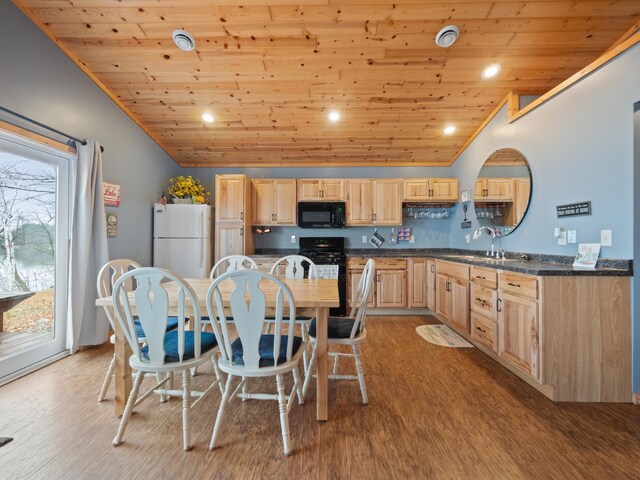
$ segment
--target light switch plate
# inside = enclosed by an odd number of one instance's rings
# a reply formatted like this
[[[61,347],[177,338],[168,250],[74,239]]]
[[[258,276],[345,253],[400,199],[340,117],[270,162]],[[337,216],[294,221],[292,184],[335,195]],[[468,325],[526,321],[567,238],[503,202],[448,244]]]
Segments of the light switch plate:
[[[467,244],[469,244],[471,239],[471,235],[470,234],[466,234],[465,236],[465,240]]]
[[[361,239],[363,244],[369,243],[368,242],[368,237],[366,235],[362,235],[362,239]]]
[[[601,230],[600,233],[601,238],[600,240],[601,246],[612,246],[612,230]]]
[[[296,237],[297,236],[293,235],[291,237],[291,243],[294,244],[296,243]]]
[[[567,243],[570,244],[576,244],[577,242],[577,231],[575,230],[568,230],[567,233]]]

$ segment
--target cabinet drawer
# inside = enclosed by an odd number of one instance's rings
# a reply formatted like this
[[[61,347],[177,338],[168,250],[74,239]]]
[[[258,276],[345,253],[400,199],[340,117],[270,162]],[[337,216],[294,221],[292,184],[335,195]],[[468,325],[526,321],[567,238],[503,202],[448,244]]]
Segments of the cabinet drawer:
[[[498,351],[498,347],[497,343],[498,339],[498,330],[497,323],[474,312],[471,312],[471,337],[488,348],[496,352]]]
[[[488,288],[497,289],[497,271],[489,268],[472,266],[470,272],[471,280],[473,283],[481,285]]]
[[[498,276],[499,280],[499,286],[500,290],[506,292],[523,297],[534,299],[538,299],[538,281],[537,277],[505,271],[500,271]]]
[[[398,270],[407,269],[407,260],[400,258],[383,258],[379,257],[375,259],[375,266],[376,270]],[[349,257],[347,263],[348,269],[363,269],[369,258],[367,257]]]
[[[464,264],[454,263],[440,260],[436,260],[436,267],[437,273],[445,275],[467,281],[469,280],[469,266]]]
[[[477,284],[473,283],[471,287],[471,310],[492,320],[497,321],[497,312],[496,307],[497,291],[492,289],[485,288]]]

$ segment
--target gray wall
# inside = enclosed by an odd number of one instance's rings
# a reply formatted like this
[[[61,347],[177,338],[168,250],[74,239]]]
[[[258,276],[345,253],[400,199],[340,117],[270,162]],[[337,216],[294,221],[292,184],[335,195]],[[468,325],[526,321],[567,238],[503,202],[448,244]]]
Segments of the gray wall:
[[[128,257],[148,266],[151,261],[151,205],[165,187],[169,178],[181,171],[174,161],[161,149],[57,47],[9,1],[0,1],[0,105],[75,136],[99,141],[104,147],[104,180],[121,185],[122,199],[121,208],[109,208],[119,214],[119,236],[109,239],[110,258]],[[0,119],[17,123],[10,117],[0,115]]]
[[[634,157],[633,168],[634,190],[634,214],[633,218],[634,226],[633,232],[634,246],[633,261],[636,269],[640,268],[640,102],[637,102],[634,107]],[[640,392],[640,282],[635,277],[633,280],[633,319],[632,332],[634,341],[633,348],[634,356],[633,365],[637,367],[634,371],[634,376],[633,383],[635,392]]]
[[[553,227],[576,229],[579,243],[600,243],[600,229],[613,229],[613,247],[602,247],[601,257],[633,258],[633,219],[633,104],[640,99],[640,48],[636,46],[556,97],[513,123],[508,123],[506,106],[498,113],[452,166],[452,174],[460,178],[460,189],[472,189],[478,173],[485,159],[498,148],[509,147],[519,150],[528,160],[532,173],[532,200],[530,208],[520,227],[500,242],[505,250],[575,255],[577,245],[558,246],[553,234]],[[591,200],[593,214],[589,216],[556,219],[555,205]],[[452,222],[451,247],[465,247],[464,234],[468,232],[460,229],[459,222]],[[472,247],[486,248],[490,241],[483,235]]]
[[[188,169],[187,173],[201,179],[213,195],[215,174],[245,173],[249,178],[401,178],[424,177],[448,177],[452,175],[449,167],[400,167],[336,168],[319,167],[321,168],[248,168],[244,169],[232,168],[227,169],[197,168]],[[256,248],[297,248],[299,236],[344,236],[347,248],[372,248],[370,244],[362,244],[362,235],[369,237],[376,231],[373,227],[350,227],[342,229],[303,229],[296,227],[273,227],[271,233],[262,235],[253,234]],[[453,214],[450,219],[425,219],[405,218],[403,225],[411,228],[415,239],[414,243],[402,242],[396,245],[389,244],[390,227],[381,227],[377,230],[386,240],[381,248],[442,248],[448,246]],[[296,242],[291,244],[291,235],[296,236]]]

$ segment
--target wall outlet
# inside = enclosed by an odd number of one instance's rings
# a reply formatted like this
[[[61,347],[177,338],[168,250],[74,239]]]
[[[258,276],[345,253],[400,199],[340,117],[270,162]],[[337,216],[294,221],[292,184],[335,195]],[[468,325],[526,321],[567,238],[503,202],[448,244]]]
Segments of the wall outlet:
[[[366,235],[362,235],[362,236],[361,240],[363,244],[367,244],[368,242],[368,237]]]
[[[567,243],[570,244],[576,244],[577,242],[577,231],[575,230],[568,230],[567,233]]]
[[[291,237],[291,243],[294,244],[296,243],[296,237],[297,236],[293,235]]]
[[[557,238],[557,242],[559,246],[563,246],[567,245],[567,234],[565,230],[563,229],[562,228],[559,235]]]
[[[471,238],[470,234],[466,234],[465,236],[465,240],[467,244],[469,244],[471,240]]]
[[[601,230],[600,233],[600,240],[601,246],[612,246],[612,230]]]
[[[415,238],[414,235],[411,235],[409,238],[409,243],[413,243],[415,242]]]

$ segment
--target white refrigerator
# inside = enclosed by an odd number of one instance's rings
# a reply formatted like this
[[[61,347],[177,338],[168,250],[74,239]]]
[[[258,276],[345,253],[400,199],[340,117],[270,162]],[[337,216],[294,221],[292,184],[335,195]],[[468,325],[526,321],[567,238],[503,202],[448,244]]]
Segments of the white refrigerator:
[[[184,278],[207,278],[212,267],[213,233],[213,208],[208,205],[176,205],[172,204],[164,205],[156,203],[154,207],[153,242],[153,266],[170,269]]]

